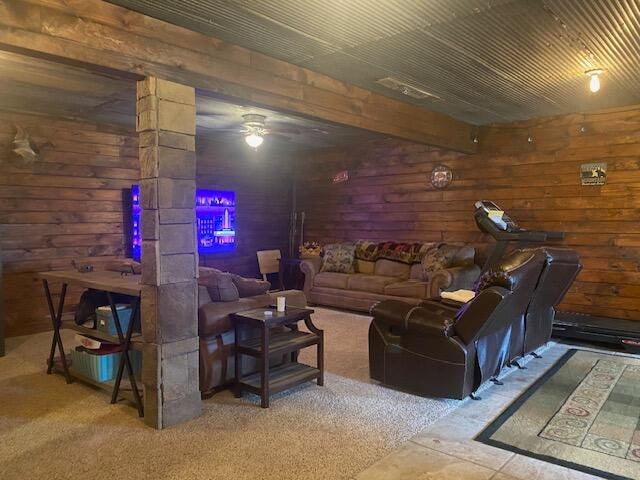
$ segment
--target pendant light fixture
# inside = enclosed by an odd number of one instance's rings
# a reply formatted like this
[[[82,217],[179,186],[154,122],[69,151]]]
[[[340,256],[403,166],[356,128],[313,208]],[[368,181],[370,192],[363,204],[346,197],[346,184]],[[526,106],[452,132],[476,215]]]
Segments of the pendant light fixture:
[[[585,73],[589,78],[589,89],[593,94],[599,91],[601,87],[600,76],[603,74],[604,70],[600,69],[593,69],[585,72]]]

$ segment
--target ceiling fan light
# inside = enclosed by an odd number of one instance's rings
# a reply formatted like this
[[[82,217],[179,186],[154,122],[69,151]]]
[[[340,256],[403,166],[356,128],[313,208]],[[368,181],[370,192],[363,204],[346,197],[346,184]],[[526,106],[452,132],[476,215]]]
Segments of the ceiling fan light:
[[[249,133],[251,134],[245,136],[245,141],[249,146],[253,148],[257,148],[262,144],[264,140],[263,136],[259,135],[255,133]]]

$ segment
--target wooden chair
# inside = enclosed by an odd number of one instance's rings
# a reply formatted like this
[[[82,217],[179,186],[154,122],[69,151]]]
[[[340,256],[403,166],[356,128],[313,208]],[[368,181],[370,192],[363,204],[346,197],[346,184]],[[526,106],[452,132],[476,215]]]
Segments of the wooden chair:
[[[284,290],[284,286],[281,271],[280,261],[282,257],[279,248],[274,250],[269,250],[257,251],[257,256],[259,267],[263,280],[269,281],[267,276],[271,274],[277,274],[279,283],[280,290]]]

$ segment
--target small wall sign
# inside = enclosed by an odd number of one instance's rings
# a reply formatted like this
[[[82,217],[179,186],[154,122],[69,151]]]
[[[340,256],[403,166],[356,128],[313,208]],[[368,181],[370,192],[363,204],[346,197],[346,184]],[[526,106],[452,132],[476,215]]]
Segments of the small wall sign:
[[[348,170],[344,170],[337,173],[332,177],[332,181],[334,184],[348,181],[349,177],[349,173]]]
[[[581,185],[598,186],[605,185],[607,173],[607,162],[597,162],[593,163],[581,164]]]

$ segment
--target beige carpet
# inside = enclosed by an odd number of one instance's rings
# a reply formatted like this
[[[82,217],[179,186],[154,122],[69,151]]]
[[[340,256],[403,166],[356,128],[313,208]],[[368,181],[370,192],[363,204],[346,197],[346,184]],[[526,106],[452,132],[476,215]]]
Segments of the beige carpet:
[[[9,339],[7,356],[0,359],[0,479],[76,479],[150,478],[157,479],[348,479],[446,414],[462,402],[420,398],[372,384],[368,377],[368,317],[318,308],[314,317],[316,324],[325,330],[325,387],[308,384],[272,397],[271,408],[263,411],[254,396],[235,399],[227,391],[205,401],[203,416],[186,424],[162,431],[147,428],[138,418],[134,409],[125,405],[109,405],[107,393],[81,384],[66,385],[62,376],[44,374],[44,363],[50,343],[49,333]],[[314,362],[315,349],[310,349],[301,356],[302,361]]]

